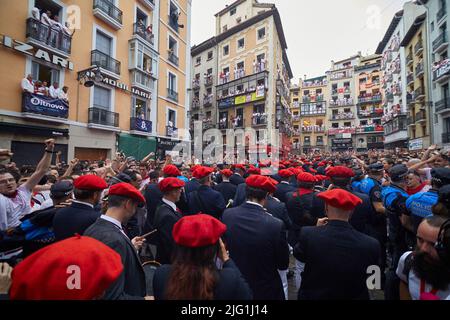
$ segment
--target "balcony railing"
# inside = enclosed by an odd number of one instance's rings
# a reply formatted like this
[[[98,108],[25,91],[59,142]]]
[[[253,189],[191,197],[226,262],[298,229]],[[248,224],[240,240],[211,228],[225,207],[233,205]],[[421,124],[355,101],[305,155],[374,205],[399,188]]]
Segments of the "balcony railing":
[[[171,126],[166,126],[166,136],[169,137],[173,137],[177,138],[178,136],[178,128]]]
[[[415,114],[415,121],[417,122],[426,121],[426,112],[423,110]]]
[[[307,103],[313,103],[320,102],[324,101],[324,97],[323,95],[319,95],[315,97],[314,96],[314,100],[313,98],[308,96],[304,96],[302,99],[302,101],[304,104]]]
[[[236,119],[234,120],[230,120],[230,127],[234,129],[241,128],[245,128],[245,119]]]
[[[122,24],[123,16],[123,12],[113,4],[113,2],[109,0],[94,0],[94,7],[93,5],[94,10],[98,9],[104,13],[108,17],[113,20],[117,23],[121,25]]]
[[[316,125],[314,126],[302,126],[302,127],[301,131],[305,133],[320,133],[325,132],[325,126],[320,126]]]
[[[192,102],[192,109],[195,110],[200,108],[200,102],[199,98],[194,98]]]
[[[450,111],[450,98],[446,98],[448,99],[443,99],[437,102],[436,101],[435,108],[435,112]]]
[[[408,116],[407,119],[407,125],[410,126],[415,125],[415,121],[416,122],[414,117],[412,116]]]
[[[324,142],[322,141],[316,141],[316,146],[324,146]]]
[[[419,76],[424,74],[424,66],[423,62],[417,64],[415,73],[416,77],[420,77]]]
[[[356,128],[356,133],[383,133],[384,131],[384,127],[380,125],[368,125],[364,126],[361,126]]]
[[[140,23],[134,23],[133,28],[133,34],[136,35],[137,35],[152,45],[154,45],[154,34],[144,25]]]
[[[412,53],[411,54],[410,52],[406,58],[406,65],[409,65],[412,61],[413,63],[413,58]]]
[[[299,101],[294,101],[292,105],[293,108],[299,108],[300,106],[300,105]]]
[[[434,52],[439,51],[446,46],[443,45],[449,42],[447,37],[448,37],[446,33],[442,32],[433,42],[432,44],[433,50]]]
[[[330,106],[333,107],[339,107],[355,105],[354,104],[353,98],[348,98],[350,99],[345,99],[331,100],[330,102]]]
[[[132,85],[138,85],[143,87],[147,89],[148,90],[153,90],[154,88],[154,79],[149,75],[145,72],[142,71],[138,69],[134,69],[132,72]]]
[[[423,98],[425,94],[424,91],[423,87],[419,87],[414,91],[414,95],[416,100],[421,99]]]
[[[229,128],[229,123],[228,119],[224,118],[219,120],[219,129],[224,130]]]
[[[121,63],[120,61],[116,60],[110,56],[98,50],[93,50],[91,53],[91,65],[96,65],[104,69],[115,73],[119,75],[120,75]]]
[[[442,142],[445,143],[450,143],[450,132],[445,132],[447,133],[443,133],[442,136]]]
[[[408,86],[414,83],[414,77],[413,73],[411,73],[407,75],[407,84]]]
[[[206,107],[211,107],[212,105],[213,99],[213,95],[211,94],[209,95],[204,97],[203,102],[203,106]]]
[[[65,53],[66,54],[71,54],[71,45],[72,37],[69,35],[58,29],[51,28],[50,26],[44,24],[37,20],[33,18],[29,18],[27,21],[26,37],[37,41],[46,46],[56,49]]]
[[[355,119],[355,115],[352,113],[347,113],[349,114],[344,114],[332,115],[330,118],[331,121],[346,120],[348,120]]]
[[[293,115],[292,117],[292,121],[297,122],[301,120],[301,116],[299,115]]]
[[[176,53],[169,53],[168,56],[168,60],[172,63],[177,66],[179,65],[179,58],[174,54]]]
[[[253,116],[252,119],[252,126],[258,126],[267,125],[267,116],[263,115],[264,116]]]
[[[422,40],[418,40],[420,41],[414,46],[414,52],[416,55],[420,53],[422,50],[423,52],[423,45]]]
[[[361,118],[378,118],[383,116],[383,109],[375,109],[375,111],[367,110],[358,110],[358,117]]]
[[[436,81],[440,83],[442,82],[446,82],[450,77],[450,59],[446,59],[436,63],[435,64],[433,68],[433,81]]]
[[[178,102],[178,94],[177,92],[173,90],[168,88],[167,91],[167,97],[172,100]]]
[[[88,109],[88,118],[89,124],[94,124],[107,126],[114,127],[119,127],[119,113],[112,112],[100,107],[94,107]]]
[[[311,145],[311,141],[304,141],[303,144],[304,147],[310,147]]]
[[[147,120],[146,120],[139,118],[134,117],[130,118],[130,130],[133,131],[138,131],[146,133],[151,133],[152,131],[152,122]]]
[[[200,80],[198,79],[194,79],[193,82],[193,90],[197,90],[200,89]]]
[[[301,116],[307,116],[305,117],[312,116],[322,116],[326,114],[326,110],[324,109],[316,109],[318,110],[308,111],[301,111]]]
[[[376,94],[378,95],[368,96],[359,96],[358,99],[358,104],[372,103],[381,102],[382,98],[381,94]]]
[[[436,21],[439,22],[440,22],[441,19],[447,14],[447,10],[446,6],[443,6],[437,13],[436,17]]]
[[[211,73],[210,75],[207,75],[205,79],[205,86],[207,86],[208,87],[213,85],[214,77]]]

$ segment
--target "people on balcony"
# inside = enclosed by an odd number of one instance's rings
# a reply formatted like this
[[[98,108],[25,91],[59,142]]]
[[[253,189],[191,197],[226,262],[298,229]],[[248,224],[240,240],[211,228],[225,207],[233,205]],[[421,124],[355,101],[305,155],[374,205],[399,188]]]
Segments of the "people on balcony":
[[[350,119],[354,118],[354,114],[351,112],[340,112],[337,114],[333,115],[333,119],[336,120],[346,119]]]
[[[49,96],[55,99],[59,99],[58,98],[60,94],[61,88],[60,90],[58,82],[54,82],[52,86],[50,86],[49,91]]]
[[[253,118],[252,116],[253,124],[256,125],[266,123],[267,117],[266,113],[253,112]]]
[[[21,85],[22,91],[25,93],[34,93],[35,89],[33,82],[33,79],[32,74],[28,74],[23,80],[22,78]]]

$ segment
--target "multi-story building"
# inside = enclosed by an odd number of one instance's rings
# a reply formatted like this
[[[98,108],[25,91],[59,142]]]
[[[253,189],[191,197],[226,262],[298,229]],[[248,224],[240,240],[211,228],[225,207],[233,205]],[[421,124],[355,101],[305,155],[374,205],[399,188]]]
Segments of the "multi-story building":
[[[355,137],[356,139],[356,151],[363,152],[372,149],[384,149],[384,129],[381,120],[383,116],[382,98],[380,80],[381,56],[377,55],[372,55],[360,58],[359,65],[355,66],[356,88],[358,98],[357,107],[357,118],[358,118]]]
[[[354,67],[358,65],[361,55],[360,52],[356,55],[337,62],[332,61],[331,69],[328,73],[328,88],[331,98],[328,105],[326,118],[327,122],[326,126],[328,134],[328,143],[331,151],[346,151],[350,148],[354,148],[356,144],[355,136],[356,132],[356,120],[357,112],[356,108],[357,98]]]
[[[429,71],[428,55],[427,54],[428,46],[427,33],[426,12],[416,16],[416,17],[408,29],[400,45],[405,48],[405,52],[407,59],[405,60],[406,70],[406,102],[408,106],[408,118],[407,122],[408,126],[409,146],[409,150],[416,150],[428,148],[431,142],[430,138],[431,134],[430,118],[431,114],[430,103]]]
[[[404,15],[404,9],[395,14],[384,37],[377,47],[376,54],[382,55],[381,70],[381,90],[383,98],[383,104],[384,114],[382,119],[382,123],[384,127],[384,149],[408,148],[407,111],[405,85],[406,81],[405,64],[405,59],[412,59],[412,56],[405,57],[405,49],[399,45],[405,34],[403,17]]]
[[[166,106],[159,103],[161,79],[167,96],[166,80],[169,66],[160,63],[160,42],[167,39],[166,30],[161,31],[160,24],[169,24],[169,18],[166,13],[168,5],[167,0],[144,0],[120,1],[96,0],[83,1],[55,0],[31,0],[20,6],[13,0],[0,1],[1,58],[0,71],[2,75],[0,97],[4,102],[0,107],[0,147],[11,149],[15,154],[13,160],[20,164],[33,163],[40,158],[43,138],[54,137],[65,161],[74,157],[86,160],[95,160],[109,158],[118,150],[137,157],[156,151],[157,137],[166,135],[156,124],[166,120],[164,116]],[[37,88],[39,82],[49,87],[56,82],[59,86],[68,88],[68,102],[56,96],[48,97],[45,87]],[[22,94],[21,79],[32,89],[36,85],[36,93]],[[181,16],[186,21],[182,38],[188,41],[189,18]],[[189,14],[189,1],[175,2]],[[188,77],[180,77],[180,92],[185,92],[185,82]],[[33,85],[23,78],[31,73]],[[177,120],[181,126],[185,117],[181,114]],[[180,68],[187,68],[185,56]],[[179,101],[185,104],[183,96]]]
[[[300,106],[297,108],[293,108],[293,119],[298,120],[297,124],[294,124],[294,132],[299,135],[294,138],[301,144],[303,153],[308,153],[315,150],[324,151],[327,144],[326,129],[326,118],[327,108],[330,98],[328,90],[328,84],[327,75],[314,78],[301,80],[300,83],[298,101],[293,102]]]
[[[297,84],[293,84],[290,89],[291,95],[291,104],[290,104],[292,116],[292,125],[293,127],[291,139],[292,143],[292,153],[297,155],[302,153],[301,132],[301,120],[300,111],[301,101],[300,86]],[[302,81],[300,78],[300,82]]]
[[[227,144],[226,135],[228,129],[237,129],[251,127],[257,131],[257,145],[273,146],[278,138],[271,129],[278,129],[282,132],[281,151],[287,154],[291,148],[290,131],[289,85],[292,74],[286,52],[287,46],[278,9],[272,4],[259,3],[255,0],[238,0],[216,14],[216,36],[194,47],[191,52],[194,69],[192,73],[193,80],[191,94],[192,103],[195,108],[191,108],[191,126],[195,120],[201,120],[210,125],[205,127],[214,126],[222,130],[224,146]],[[250,146],[246,142],[246,148],[257,151],[254,144]],[[212,94],[215,101],[209,102]],[[207,106],[203,105],[206,98]],[[212,80],[213,86],[209,86]]]
[[[449,36],[450,14],[448,14],[450,7],[450,0],[440,0],[438,1],[424,1],[428,10],[428,14],[429,46],[430,44],[429,57],[430,65],[432,65],[432,71],[430,78],[433,84],[431,85],[432,91],[432,100],[434,103],[432,123],[433,143],[450,148],[450,91],[449,87],[450,73],[450,61],[449,57],[450,47]]]

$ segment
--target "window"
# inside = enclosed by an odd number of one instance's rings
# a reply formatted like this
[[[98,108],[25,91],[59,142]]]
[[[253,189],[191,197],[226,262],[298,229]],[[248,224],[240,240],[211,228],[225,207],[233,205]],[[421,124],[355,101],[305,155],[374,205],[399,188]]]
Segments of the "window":
[[[241,38],[243,39],[239,39],[238,42],[238,49],[244,49],[245,45],[245,38]]]
[[[208,60],[214,59],[213,58],[213,51],[209,51],[211,52],[208,52]]]
[[[227,45],[223,47],[223,55],[226,56],[229,54],[229,45]]]
[[[32,64],[32,72],[33,78],[34,80],[38,80],[43,82],[46,81],[49,88],[54,82],[58,82],[61,88],[60,78],[60,74],[59,70],[51,68],[33,61]]]
[[[179,11],[177,6],[171,1],[170,3],[169,20],[169,24],[171,28],[178,32],[179,24],[178,19],[179,21]]]
[[[240,62],[237,64],[237,68],[240,69],[244,69],[244,62],[242,62],[244,61]]]
[[[170,127],[176,127],[176,111],[169,109],[168,112],[167,121],[169,122],[166,124]]]
[[[152,58],[152,51],[148,47],[137,41],[132,41],[130,44],[130,64],[132,68],[137,68],[152,75],[157,75],[157,64],[156,59]]]
[[[202,56],[196,58],[196,65],[200,65],[201,63],[201,57]]]
[[[148,18],[148,16],[142,11],[138,8],[136,10],[136,22],[142,24],[143,26],[147,26]]]
[[[339,128],[339,124],[337,123],[332,123],[332,128]]]
[[[323,143],[323,136],[317,136],[316,138],[316,142],[319,143]]]
[[[178,55],[178,43],[173,37],[169,36],[169,54],[172,54],[176,56]],[[200,60],[201,62],[201,58],[200,56]]]
[[[176,89],[177,78],[175,74],[169,73],[168,80],[168,89],[173,92],[176,92],[177,87]]]
[[[232,16],[236,14],[237,10],[236,6],[234,9],[233,7],[230,11],[230,16]]]
[[[431,22],[431,31],[433,32],[435,28],[434,22]]]
[[[259,40],[263,40],[261,39],[265,38],[266,32],[265,33],[265,28],[262,28],[257,31],[258,37],[257,35],[258,39]]]
[[[103,53],[109,56],[112,56],[112,38],[108,36],[102,32],[98,30],[97,29],[96,38],[96,50],[98,50]]]
[[[147,101],[136,97],[133,97],[133,107],[132,114],[133,114],[135,118],[137,118],[145,120],[150,120],[150,109],[147,105]]]
[[[345,122],[344,125],[344,127],[351,127],[351,123],[349,122]]]
[[[213,73],[213,69],[211,68],[207,70],[207,74],[210,75]]]
[[[94,86],[94,92],[93,107],[101,108],[104,109],[109,110],[111,105],[111,90],[98,86]]]

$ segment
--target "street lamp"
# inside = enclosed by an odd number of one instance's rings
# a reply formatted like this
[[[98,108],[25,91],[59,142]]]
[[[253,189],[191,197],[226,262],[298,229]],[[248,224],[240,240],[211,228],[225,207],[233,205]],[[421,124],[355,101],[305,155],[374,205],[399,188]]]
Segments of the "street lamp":
[[[92,67],[78,72],[78,76],[77,80],[86,87],[90,87],[94,86],[95,83],[99,83],[103,81],[103,76],[101,73],[100,67],[96,66]]]

